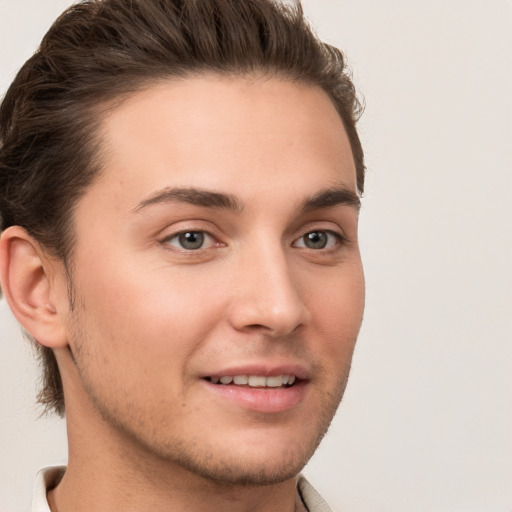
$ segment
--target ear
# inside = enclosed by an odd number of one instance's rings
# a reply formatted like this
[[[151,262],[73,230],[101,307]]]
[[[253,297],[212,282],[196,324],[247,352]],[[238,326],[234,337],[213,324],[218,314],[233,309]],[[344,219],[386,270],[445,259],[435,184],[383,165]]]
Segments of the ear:
[[[60,283],[65,283],[65,277],[62,269],[63,265],[51,262],[37,241],[30,236],[25,229],[19,226],[11,226],[4,231],[0,239],[0,281],[8,303],[18,321],[33,338],[43,345],[52,348],[63,347],[67,345],[67,337],[65,327],[64,316],[68,309],[67,288]]]

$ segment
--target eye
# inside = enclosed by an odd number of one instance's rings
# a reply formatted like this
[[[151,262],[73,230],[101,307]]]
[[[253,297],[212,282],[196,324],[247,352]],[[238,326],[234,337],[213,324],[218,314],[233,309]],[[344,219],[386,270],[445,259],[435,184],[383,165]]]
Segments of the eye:
[[[213,247],[216,243],[213,237],[209,234],[203,231],[191,231],[184,231],[176,234],[164,240],[164,243],[184,250],[191,251]]]
[[[334,232],[323,230],[317,230],[306,233],[293,244],[297,247],[302,247],[315,250],[328,249],[333,248],[341,242],[341,236]]]

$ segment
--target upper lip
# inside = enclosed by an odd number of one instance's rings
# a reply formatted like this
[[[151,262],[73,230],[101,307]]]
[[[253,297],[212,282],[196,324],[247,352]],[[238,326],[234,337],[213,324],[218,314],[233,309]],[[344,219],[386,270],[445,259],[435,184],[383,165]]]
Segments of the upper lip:
[[[298,364],[283,364],[279,365],[259,364],[243,364],[245,365],[229,366],[219,370],[214,370],[210,373],[204,374],[202,378],[211,377],[236,376],[240,375],[257,376],[263,376],[267,377],[283,375],[292,375],[301,380],[308,380],[310,373],[305,366]]]

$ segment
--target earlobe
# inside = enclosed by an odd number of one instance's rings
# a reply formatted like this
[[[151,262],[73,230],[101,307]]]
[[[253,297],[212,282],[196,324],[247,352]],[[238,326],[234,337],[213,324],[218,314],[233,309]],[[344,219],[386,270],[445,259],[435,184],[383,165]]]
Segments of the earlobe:
[[[0,279],[6,299],[17,320],[33,338],[43,345],[53,348],[67,346],[67,338],[61,310],[57,305],[68,303],[58,299],[60,291],[54,289],[57,285],[50,272],[56,271],[44,256],[44,252],[36,240],[31,237],[24,228],[17,226],[11,226],[4,231],[0,239]]]

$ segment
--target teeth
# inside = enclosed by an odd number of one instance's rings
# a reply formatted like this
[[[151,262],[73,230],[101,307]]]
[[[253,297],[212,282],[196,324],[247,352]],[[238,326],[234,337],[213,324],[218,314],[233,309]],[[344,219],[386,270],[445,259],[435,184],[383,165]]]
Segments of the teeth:
[[[296,380],[295,375],[287,375],[269,376],[270,377],[261,376],[235,375],[237,376],[230,376],[214,377],[210,378],[210,381],[215,384],[226,384],[224,385],[232,384],[253,387],[267,387],[274,388],[293,385]]]
[[[266,385],[266,381],[267,379],[263,376],[249,376],[248,383],[250,387],[265,387]]]
[[[282,376],[275,376],[273,377],[267,377],[266,380],[266,386],[271,387],[279,387],[283,385],[283,380]]]

